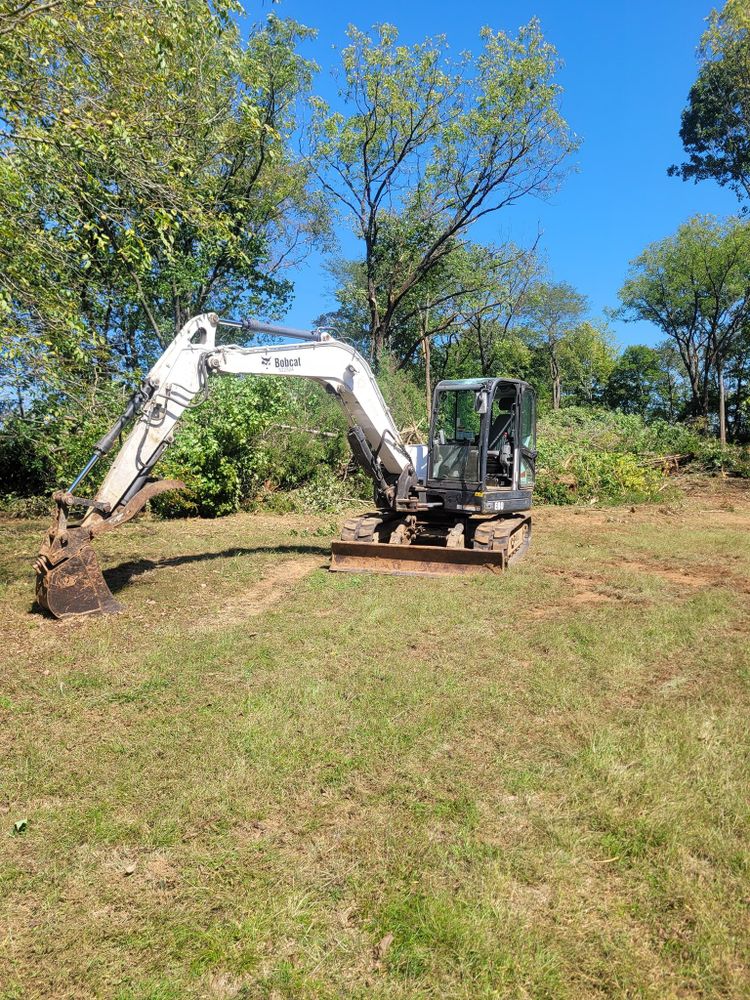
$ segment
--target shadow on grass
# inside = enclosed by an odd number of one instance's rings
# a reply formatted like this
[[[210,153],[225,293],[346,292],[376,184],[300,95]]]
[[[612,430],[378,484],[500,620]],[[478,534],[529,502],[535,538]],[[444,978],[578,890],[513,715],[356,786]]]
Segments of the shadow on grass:
[[[103,571],[103,576],[111,592],[117,593],[131,582],[133,578],[152,570],[179,566],[190,563],[258,554],[299,555],[319,555],[326,559],[330,553],[330,543],[316,544],[282,545],[274,546],[236,547],[216,552],[197,553],[155,560],[141,559],[125,562]]]

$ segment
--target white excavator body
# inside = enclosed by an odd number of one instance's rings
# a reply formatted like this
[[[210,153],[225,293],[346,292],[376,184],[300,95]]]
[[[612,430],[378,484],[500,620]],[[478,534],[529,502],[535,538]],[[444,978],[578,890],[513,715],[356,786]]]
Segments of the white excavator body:
[[[440,481],[431,482],[429,445],[405,445],[368,363],[354,348],[322,331],[305,332],[249,320],[239,323],[208,313],[190,319],[158,359],[114,426],[96,445],[91,459],[67,491],[56,494],[57,514],[36,561],[38,602],[57,617],[119,610],[99,570],[90,541],[129,520],[156,494],[183,486],[181,482],[154,480],[151,474],[187,408],[193,405],[213,375],[293,376],[317,382],[338,399],[349,425],[348,439],[356,460],[373,478],[377,511],[345,522],[341,541],[333,544],[332,570],[438,573],[470,568],[501,568],[528,543],[531,519],[518,513],[531,504],[506,487],[500,509],[509,504],[502,516],[486,517],[484,490],[470,490],[477,483],[451,482],[441,494]],[[93,500],[79,497],[74,492],[96,463],[113,448],[126,426],[133,424]],[[219,325],[284,337],[294,342],[247,347],[215,343]],[[435,444],[436,463],[454,462],[468,447],[465,429],[455,430],[456,442],[446,445],[444,431]],[[461,382],[453,392],[472,392],[484,406],[475,410],[486,414],[490,390],[481,380],[469,389]],[[76,506],[86,511],[78,524],[69,523],[69,512]],[[478,440],[471,457],[479,461],[480,447]],[[501,454],[487,449],[486,432],[483,455]]]

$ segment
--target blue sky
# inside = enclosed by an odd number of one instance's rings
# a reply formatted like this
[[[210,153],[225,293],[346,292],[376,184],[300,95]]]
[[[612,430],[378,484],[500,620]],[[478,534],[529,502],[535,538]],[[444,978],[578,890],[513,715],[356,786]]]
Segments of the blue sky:
[[[531,199],[497,214],[473,232],[473,238],[489,242],[511,238],[527,245],[542,230],[541,247],[557,280],[568,281],[589,297],[594,316],[614,305],[629,262],[650,242],[673,233],[680,223],[698,212],[725,216],[738,212],[734,195],[712,182],[688,183],[666,176],[667,166],[681,160],[682,149],[678,134],[681,111],[697,71],[696,48],[712,4],[703,0],[583,0],[504,0],[456,3],[440,0],[397,3],[391,0],[355,5],[337,0],[284,0],[272,6],[266,1],[260,9],[293,18],[319,30],[318,38],[303,50],[322,67],[316,91],[329,98],[334,92],[329,69],[337,64],[349,22],[363,29],[384,21],[397,25],[402,41],[413,42],[432,34],[445,33],[453,50],[479,49],[478,32],[483,25],[512,32],[535,15],[565,63],[559,79],[564,89],[562,109],[572,128],[584,141],[575,159],[576,170],[550,200]],[[335,305],[331,283],[320,257],[315,254],[295,276],[295,299],[285,321],[293,325],[308,327],[315,317]],[[657,343],[660,334],[649,324],[613,323],[618,343]]]

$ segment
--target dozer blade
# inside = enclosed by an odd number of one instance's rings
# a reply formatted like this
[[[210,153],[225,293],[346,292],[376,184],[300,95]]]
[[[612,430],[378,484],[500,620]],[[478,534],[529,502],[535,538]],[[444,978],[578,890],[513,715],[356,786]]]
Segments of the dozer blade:
[[[345,572],[372,572],[385,574],[438,576],[489,571],[496,573],[502,572],[506,565],[506,553],[502,551],[486,551],[474,549],[418,545],[399,545],[380,543],[333,540],[330,570]]]
[[[67,523],[68,510],[77,500],[68,494],[56,494],[57,514],[44,542],[35,565],[36,575],[36,596],[38,604],[58,619],[102,613],[116,613],[123,607],[115,600],[104,579],[91,543],[92,539],[125,523],[137,514],[150,499],[166,490],[181,488],[185,485],[177,480],[157,480],[147,484],[124,506],[109,517],[91,523],[70,527]]]

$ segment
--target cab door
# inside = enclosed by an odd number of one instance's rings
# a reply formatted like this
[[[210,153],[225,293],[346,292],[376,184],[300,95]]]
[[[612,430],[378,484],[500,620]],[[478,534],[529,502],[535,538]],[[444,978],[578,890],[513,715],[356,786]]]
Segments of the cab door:
[[[537,453],[536,440],[536,403],[534,391],[528,386],[524,386],[521,396],[520,417],[520,432],[519,489],[532,489],[535,481],[535,465]]]

